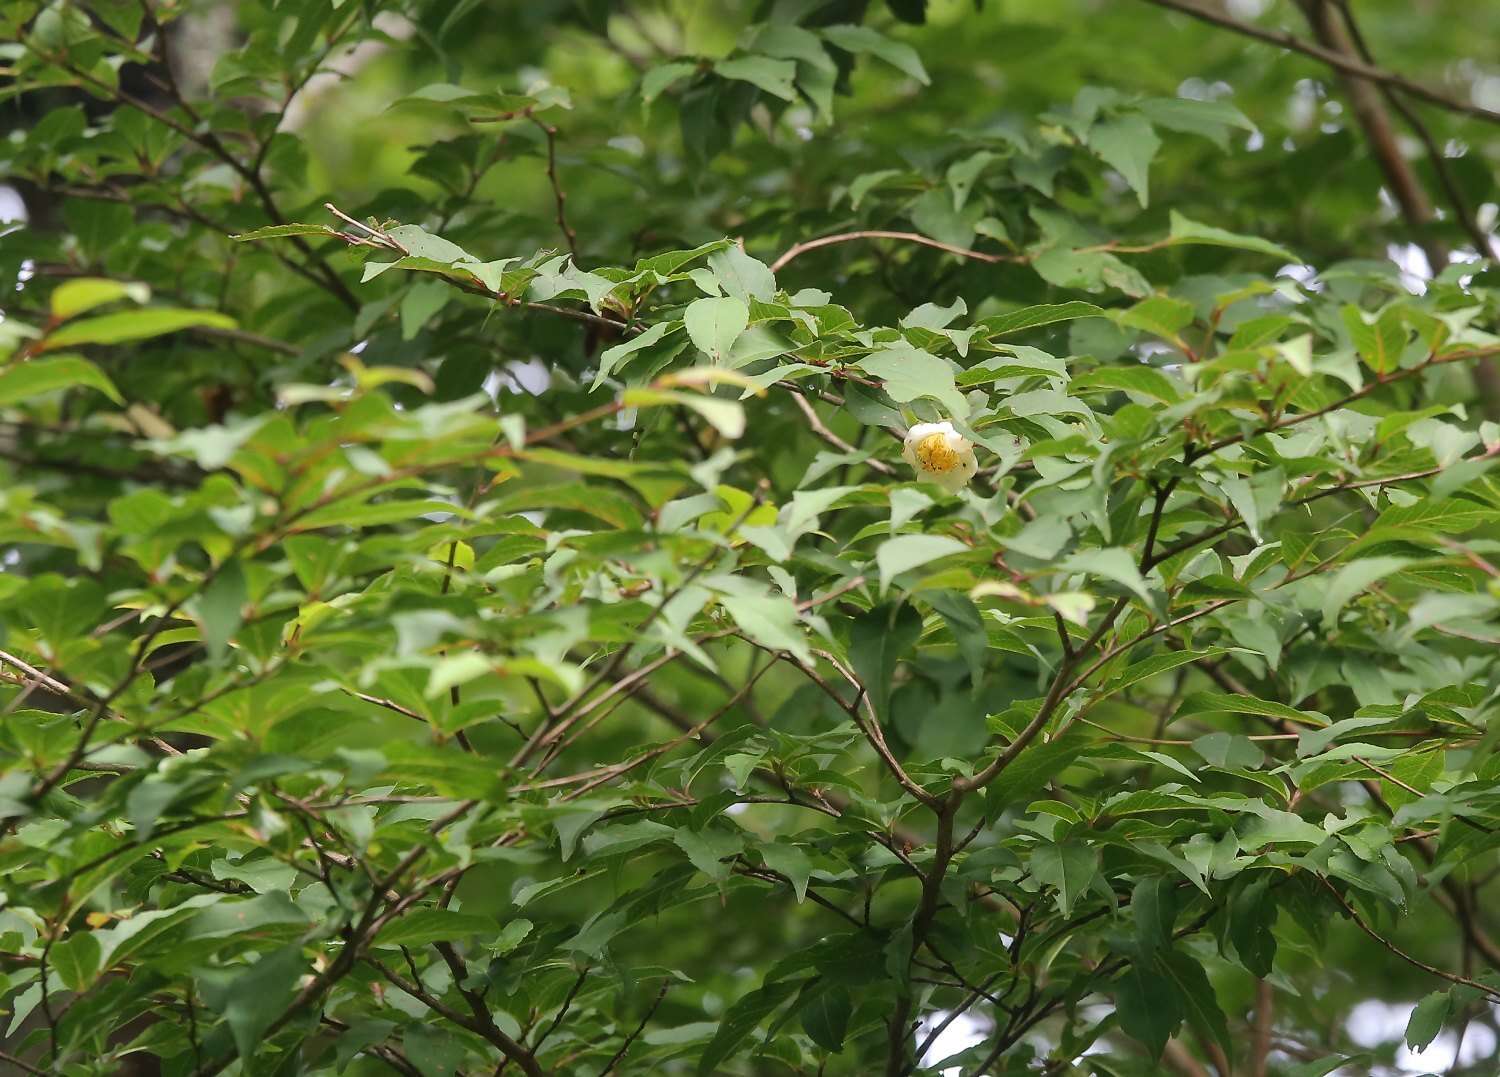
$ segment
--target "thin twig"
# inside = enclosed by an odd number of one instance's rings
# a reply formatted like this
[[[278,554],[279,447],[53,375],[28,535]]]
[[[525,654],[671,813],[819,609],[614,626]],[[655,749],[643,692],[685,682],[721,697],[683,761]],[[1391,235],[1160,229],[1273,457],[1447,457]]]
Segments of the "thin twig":
[[[556,220],[576,264],[578,258],[577,234],[566,218],[565,207],[567,195],[559,179],[556,160],[556,141],[558,130],[556,126],[529,115],[528,118],[544,133],[547,150],[547,173],[554,197],[556,212]]]
[[[874,239],[892,239],[931,247],[965,258],[990,263],[1025,261],[1024,256],[989,253],[942,242],[914,232],[883,230],[859,230],[835,234],[797,243],[782,254],[769,267],[774,273],[802,254],[812,250],[847,242]]]
[[[1395,956],[1417,968],[1450,982],[1474,988],[1495,1001],[1500,1001],[1500,991],[1481,982],[1433,966],[1407,953],[1372,928],[1329,880],[1321,876],[1316,876],[1347,914],[1363,932]]]
[[[607,1077],[624,1058],[632,1045],[639,1037],[663,1000],[670,986],[670,980],[664,980],[656,996],[637,1026],[626,1038],[620,1047],[601,1070],[599,1077]]]

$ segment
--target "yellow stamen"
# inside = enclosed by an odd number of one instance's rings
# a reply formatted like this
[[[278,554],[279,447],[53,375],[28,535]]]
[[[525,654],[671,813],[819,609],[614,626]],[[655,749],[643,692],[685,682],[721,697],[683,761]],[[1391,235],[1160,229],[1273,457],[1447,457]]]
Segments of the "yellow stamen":
[[[914,453],[922,469],[931,472],[948,472],[960,466],[960,456],[948,443],[948,438],[945,433],[937,432],[923,437],[914,448]]]

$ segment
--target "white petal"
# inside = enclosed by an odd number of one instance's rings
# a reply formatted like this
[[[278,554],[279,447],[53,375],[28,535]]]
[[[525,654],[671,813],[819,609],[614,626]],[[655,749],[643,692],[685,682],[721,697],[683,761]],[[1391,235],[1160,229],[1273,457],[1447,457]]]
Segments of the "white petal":
[[[971,473],[965,474],[965,468],[961,467],[944,472],[931,474],[931,480],[951,494],[955,494],[966,486]]]
[[[941,433],[945,434],[952,433],[953,429],[951,423],[946,421],[937,423],[917,423],[910,428],[905,438],[906,445],[914,445],[929,435]]]

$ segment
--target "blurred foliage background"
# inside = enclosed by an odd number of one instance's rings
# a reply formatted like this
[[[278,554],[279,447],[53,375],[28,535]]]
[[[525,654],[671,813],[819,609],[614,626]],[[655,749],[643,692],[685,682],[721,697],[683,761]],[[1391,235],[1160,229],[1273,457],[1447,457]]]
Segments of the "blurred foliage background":
[[[282,220],[328,223],[327,201],[355,219],[416,221],[487,259],[571,246],[585,270],[733,236],[767,265],[807,239],[859,230],[915,231],[949,245],[1013,256],[1047,230],[1030,212],[1037,190],[1097,228],[1101,242],[1145,244],[1169,231],[1173,212],[1296,251],[1279,272],[1298,281],[1333,263],[1393,267],[1414,294],[1447,265],[1489,256],[1500,194],[1500,4],[1449,0],[1346,0],[1362,36],[1350,56],[1430,87],[1463,107],[1410,100],[1407,115],[1376,94],[1383,121],[1361,118],[1355,89],[1322,61],[1144,0],[462,0],[388,5],[367,33],[358,0],[286,0],[278,4],[155,0],[182,93],[209,101],[202,128],[266,136],[265,162]],[[9,163],[9,215],[27,225],[0,238],[0,279],[17,284],[11,317],[27,317],[29,280],[108,269],[186,307],[253,309],[255,333],[296,342],[268,364],[250,353],[183,347],[168,366],[117,374],[128,398],[150,402],[134,433],[193,428],[268,401],[279,383],[319,380],[322,362],[348,345],[350,315],[370,366],[417,367],[441,349],[435,397],[453,401],[489,384],[538,424],[572,413],[611,329],[562,319],[474,317],[436,342],[418,301],[393,287],[375,302],[363,291],[346,311],[335,288],[290,281],[272,250],[228,238],[268,223],[265,208],[236,176],[205,162],[186,192],[152,166],[156,133],[137,129],[129,197],[90,199],[41,180],[62,127],[110,112],[110,102],[61,84],[7,95],[0,117]],[[1411,1006],[1433,983],[1347,922],[1286,960],[1320,971],[1314,996],[1287,980],[1279,1018],[1336,1050],[1371,1049],[1373,1072],[1493,1074],[1500,1041],[1493,1009],[1475,1010],[1460,1041],[1450,1030],[1419,1058],[1400,1044]],[[874,239],[806,250],[777,272],[782,289],[826,288],[864,324],[892,325],[916,305],[965,299],[974,319],[1057,299],[1057,282],[1018,262],[951,258],[941,250]],[[681,968],[726,991],[713,977],[804,934],[807,908],[767,916],[757,896],[739,891],[706,914],[697,907],[634,941],[634,960]],[[869,25],[898,46],[839,57],[816,99],[785,99],[711,74],[713,63],[756,41],[765,20],[792,13],[815,25]],[[1063,148],[1077,114],[1139,99],[1157,101],[1148,191],[1114,171],[1071,168]],[[395,102],[432,84],[458,84],[479,94],[566,88],[571,107],[548,110],[542,123],[479,129],[449,108]],[[60,507],[91,502],[118,477],[88,472],[129,457],[122,446],[58,440],[42,465],[74,474],[36,481]],[[747,433],[774,485],[795,487],[807,465],[796,414],[768,414]],[[1317,41],[1308,11],[1292,0],[1202,0],[1202,7],[1247,26]],[[1148,252],[1131,262],[1150,280],[1225,273],[1221,251],[1197,247]],[[1425,403],[1500,407],[1495,379],[1454,366],[1436,374]],[[1460,960],[1453,919],[1437,916],[1401,923],[1404,948]],[[718,705],[720,686],[691,672],[667,672],[669,705],[692,715]],[[770,677],[769,720],[801,728],[819,696]],[[1118,356],[1132,343],[1091,321],[1061,332],[1059,350]],[[984,153],[1022,155],[1029,162],[956,207],[955,186],[976,183]],[[647,738],[652,715],[628,708],[595,749],[607,757]],[[1014,668],[971,705],[978,716],[1001,709],[1026,681]],[[1247,122],[1175,115],[1175,99],[1225,103]],[[116,65],[121,87],[150,103],[161,90],[131,62]],[[1226,1010],[1248,1010],[1247,980],[1224,985]],[[28,573],[61,566],[64,553],[29,551]],[[665,1023],[703,1019],[697,1008],[667,999]],[[178,224],[196,211],[213,225],[181,243]],[[38,5],[8,3],[12,26],[31,25]],[[963,662],[955,656],[930,676],[957,681]],[[510,883],[507,864],[471,894]],[[3,56],[14,64],[25,52],[18,33]],[[1494,271],[1475,266],[1475,283],[1494,285]],[[376,324],[400,302],[401,325]]]

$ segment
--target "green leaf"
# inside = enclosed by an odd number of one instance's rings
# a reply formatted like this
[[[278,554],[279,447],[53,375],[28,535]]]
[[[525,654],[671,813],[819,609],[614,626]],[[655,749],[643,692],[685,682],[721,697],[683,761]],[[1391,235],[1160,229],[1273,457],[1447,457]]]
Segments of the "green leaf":
[[[985,794],[989,815],[996,817],[1007,808],[1029,799],[1055,777],[1078,761],[1086,739],[1076,736],[1066,736],[1041,743],[1034,742],[1023,750],[996,778],[986,789]]]
[[[979,322],[978,326],[987,338],[994,338],[1041,326],[1084,318],[1105,316],[1105,311],[1096,305],[1082,301],[1070,301],[1062,304],[1044,304],[1026,307],[1006,313],[989,317]]]
[[[1031,855],[1029,865],[1032,875],[1040,884],[1052,887],[1057,891],[1057,905],[1063,917],[1070,917],[1074,903],[1091,885],[1098,872],[1099,852],[1096,848],[1074,843],[1040,845]]]
[[[151,290],[144,284],[119,281],[106,278],[74,278],[59,285],[50,296],[50,312],[56,321],[62,321],[87,311],[95,307],[127,298],[137,304],[148,302]]]
[[[454,1034],[419,1023],[410,1026],[403,1032],[402,1045],[406,1056],[424,1077],[461,1077],[468,1054],[466,1047]]]
[[[1170,224],[1169,239],[1173,245],[1191,244],[1220,246],[1270,255],[1289,263],[1300,264],[1302,260],[1288,249],[1261,238],[1237,234],[1215,227],[1198,223],[1173,210],[1170,214]]]
[[[720,602],[739,626],[751,639],[773,651],[788,651],[804,664],[811,664],[812,656],[806,636],[799,626],[796,605],[784,595],[768,593],[759,594],[746,592],[720,595]]]
[[[1133,962],[1113,986],[1116,1010],[1122,1031],[1146,1047],[1153,1061],[1160,1058],[1167,1042],[1175,1035],[1183,1020],[1184,1010],[1175,982],[1152,967],[1144,967],[1138,962]]]
[[[776,284],[774,275],[766,265],[746,253],[738,244],[731,243],[715,251],[708,256],[708,264],[715,277],[728,295],[747,303],[753,299],[768,303],[775,298]]]
[[[675,328],[672,322],[659,322],[643,332],[605,350],[599,357],[598,368],[593,385],[595,389],[631,356],[654,345]]]
[[[1150,296],[1117,316],[1118,324],[1141,329],[1168,340],[1175,340],[1178,333],[1193,322],[1195,314],[1193,305],[1187,301],[1167,296]]]
[[[497,923],[492,918],[462,913],[442,908],[423,908],[413,910],[388,924],[380,933],[374,945],[388,947],[419,947],[442,941],[450,941],[478,936],[494,938],[500,934]]]
[[[1341,311],[1342,320],[1359,355],[1377,374],[1385,374],[1396,369],[1407,344],[1408,330],[1399,307],[1391,307],[1378,316],[1372,324],[1358,307],[1346,304]]]
[[[749,56],[716,62],[714,71],[723,78],[747,82],[774,96],[790,102],[797,99],[795,83],[797,69],[795,62],[763,56]]]
[[[970,407],[955,385],[953,369],[947,361],[924,350],[907,345],[899,345],[877,351],[859,361],[859,366],[866,372],[883,380],[885,390],[895,401],[904,403],[923,398],[931,398],[944,405],[952,417],[962,419],[968,415]]]
[[[643,75],[641,82],[641,95],[643,103],[648,106],[665,90],[680,80],[693,74],[697,69],[697,64],[680,61],[655,65]]]
[[[1211,101],[1177,97],[1143,99],[1134,106],[1156,126],[1170,130],[1201,135],[1212,140],[1222,149],[1228,149],[1228,132],[1231,127],[1250,132],[1256,131],[1255,125],[1238,109],[1224,101],[1216,100]]]
[[[1149,121],[1137,114],[1126,114],[1094,124],[1087,134],[1088,145],[1101,159],[1119,172],[1135,192],[1142,207],[1147,206],[1149,199],[1149,166],[1162,144]]]
[[[922,617],[912,606],[904,603],[878,606],[855,617],[850,625],[849,660],[864,689],[877,716],[883,721],[888,720],[890,696],[898,664],[921,635]]]
[[[1133,887],[1130,907],[1135,925],[1136,939],[1143,953],[1149,954],[1170,949],[1178,910],[1178,902],[1175,883],[1169,877],[1157,875],[1144,878]]]
[[[244,572],[239,560],[225,564],[199,598],[197,608],[203,627],[203,641],[215,661],[223,656],[230,640],[243,623],[243,609],[248,597]]]
[[[800,847],[782,842],[761,844],[757,847],[767,867],[787,877],[790,881],[799,904],[805,900],[808,885],[813,869],[811,860]]]
[[[943,557],[968,551],[968,547],[956,539],[940,535],[911,534],[894,537],[882,543],[876,552],[876,560],[880,575],[882,594],[886,591],[894,577]]]
[[[40,350],[49,351],[86,344],[113,344],[152,338],[190,328],[234,329],[236,324],[235,320],[218,312],[170,308],[144,308],[114,313],[68,323],[50,333],[43,342]]]
[[[799,1008],[801,1025],[813,1042],[827,1051],[837,1053],[842,1050],[853,1008],[850,992],[844,986],[819,982],[810,987],[806,993],[806,999]]]
[[[1228,1057],[1235,1054],[1230,1038],[1226,1019],[1218,1003],[1214,990],[1202,966],[1192,956],[1179,952],[1168,952],[1163,961],[1164,972],[1176,983],[1178,997],[1188,1020],[1201,1035],[1219,1044]]]
[[[336,233],[329,226],[292,223],[267,226],[244,233],[233,235],[229,238],[242,242],[307,235],[331,236]]]
[[[698,1059],[697,1073],[702,1077],[715,1073],[722,1062],[731,1056],[745,1038],[768,1016],[801,988],[806,981],[788,979],[767,983],[745,995],[730,1006],[722,1019],[714,1036]]]
[[[1346,565],[1335,574],[1324,594],[1322,613],[1325,625],[1330,631],[1337,622],[1338,615],[1347,604],[1373,584],[1401,570],[1411,563],[1408,558],[1384,556],[1355,561]]]
[[[989,642],[982,615],[972,600],[965,594],[955,591],[936,591],[925,595],[926,599],[944,619],[970,672],[971,683],[977,691],[983,678]]]
[[[1151,656],[1129,666],[1117,677],[1108,682],[1101,690],[1102,695],[1113,694],[1140,682],[1189,664],[1224,653],[1220,647],[1198,651],[1192,650],[1175,651]]]
[[[109,378],[93,363],[79,356],[61,355],[11,365],[0,371],[0,406],[17,403],[43,394],[76,387],[92,388],[102,393],[117,404],[123,405],[125,401]]]
[[[836,25],[822,28],[820,32],[825,39],[839,48],[852,53],[873,55],[900,70],[923,85],[930,85],[930,79],[916,51],[909,46],[891,39],[868,27],[851,25]]]
[[[1273,930],[1279,909],[1270,891],[1271,878],[1268,873],[1258,872],[1253,880],[1237,892],[1231,902],[1228,917],[1228,935],[1241,962],[1252,975],[1263,978],[1271,974],[1278,943]]]
[[[230,1028],[240,1057],[249,1059],[256,1056],[262,1035],[292,1002],[297,984],[308,966],[299,946],[292,945],[261,957],[249,969],[238,976],[228,985],[226,1001],[220,1007]]]
[[[297,906],[284,891],[272,891],[249,899],[225,901],[197,913],[188,924],[187,937],[193,939],[221,938],[275,926],[305,927],[309,922],[308,914]]]
[[[1166,403],[1175,403],[1181,399],[1181,392],[1171,379],[1157,370],[1144,366],[1129,367],[1106,367],[1097,369],[1073,379],[1069,384],[1070,393],[1079,394],[1099,390],[1131,392]]]
[[[1265,760],[1263,752],[1245,736],[1220,731],[1200,736],[1192,742],[1193,749],[1212,765],[1221,767],[1255,769],[1264,764]]]
[[[742,852],[745,844],[739,834],[711,826],[701,830],[692,830],[685,827],[677,828],[673,834],[674,843],[682,850],[694,867],[715,881],[720,882],[728,878],[732,865],[723,861]]]
[[[66,938],[52,947],[49,956],[50,965],[68,989],[76,993],[85,990],[91,983],[100,966],[101,946],[96,936],[89,931],[75,930]]]
[[[1282,703],[1251,696],[1209,692],[1198,692],[1185,698],[1178,713],[1183,716],[1214,713],[1245,714],[1290,721],[1298,725],[1324,726],[1328,724],[1327,717],[1318,712],[1301,710]]]
[[[1084,573],[1101,577],[1125,587],[1147,604],[1153,604],[1153,594],[1147,581],[1141,574],[1130,551],[1119,547],[1080,551],[1072,555],[1057,566],[1058,571],[1070,573]]]
[[[1445,990],[1432,992],[1419,1001],[1412,1011],[1406,1028],[1405,1037],[1408,1047],[1421,1053],[1437,1037],[1448,1018],[1452,1008],[1451,992]]]
[[[702,298],[689,305],[684,314],[684,323],[690,338],[698,349],[712,358],[716,364],[722,364],[736,341],[748,325],[749,313],[745,303],[735,297]]]

